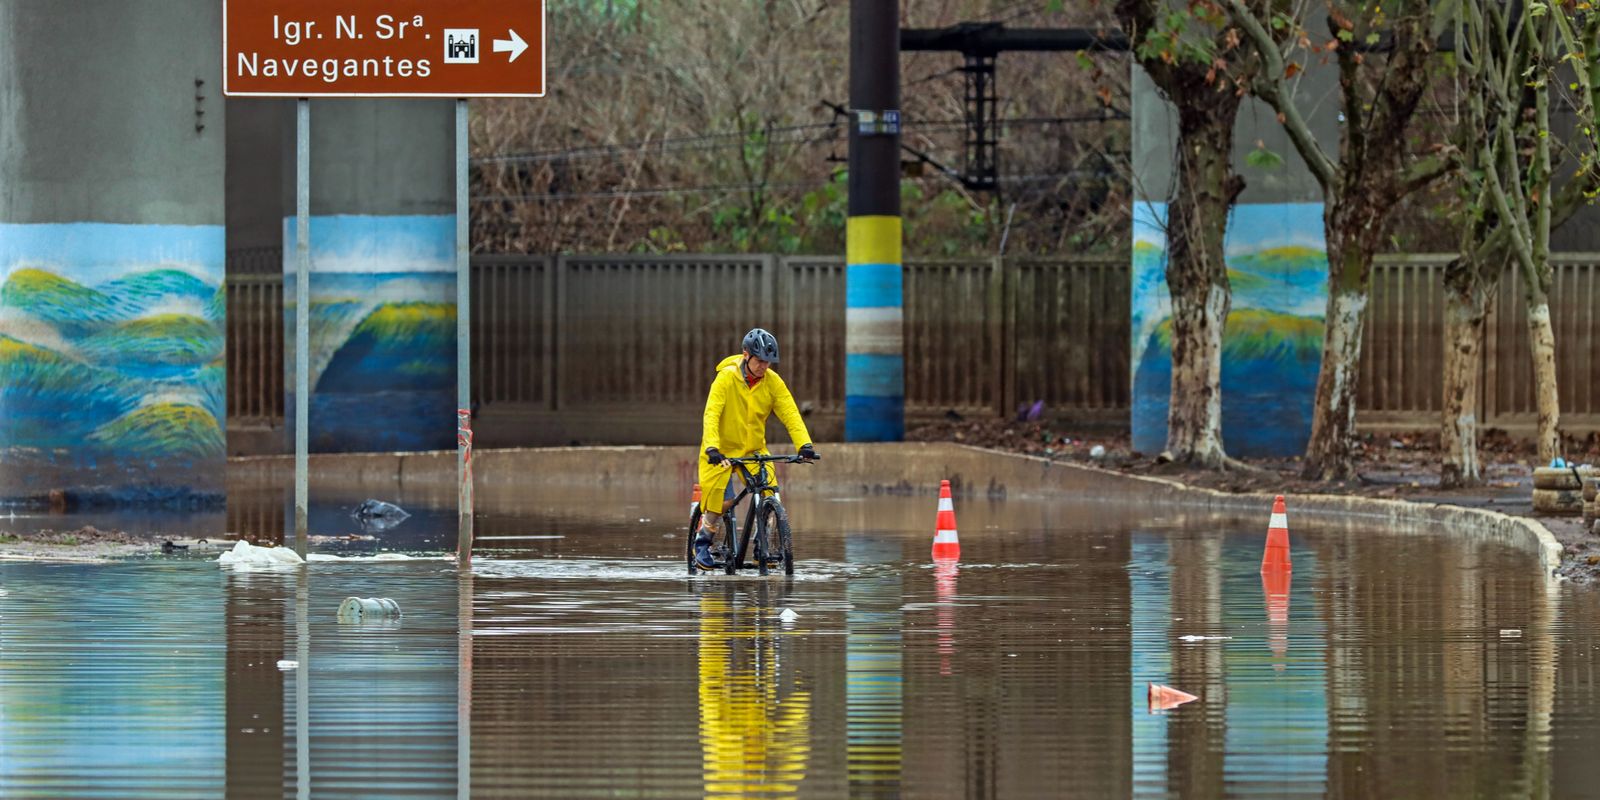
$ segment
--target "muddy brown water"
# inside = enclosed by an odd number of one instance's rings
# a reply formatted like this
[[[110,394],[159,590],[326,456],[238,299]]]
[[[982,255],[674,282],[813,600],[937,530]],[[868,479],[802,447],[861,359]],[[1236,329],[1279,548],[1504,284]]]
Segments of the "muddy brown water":
[[[681,498],[571,494],[485,512],[478,521],[479,550],[469,577],[444,560],[320,562],[283,571],[223,569],[202,553],[105,565],[0,564],[0,797],[753,797],[968,798],[1175,796],[1579,797],[1600,794],[1600,703],[1592,657],[1600,642],[1594,593],[1547,585],[1530,553],[1448,537],[1324,530],[1291,522],[1294,572],[1286,595],[1268,597],[1259,570],[1266,512],[1257,520],[1142,513],[1110,504],[957,501],[963,557],[953,568],[929,561],[934,505],[930,498],[791,498],[799,562],[795,578],[684,576]],[[348,557],[390,549],[426,556],[453,547],[454,512],[415,507],[413,519],[369,542],[321,548]],[[241,499],[225,521],[191,519],[190,536],[251,520],[281,532],[281,494]],[[404,614],[394,622],[339,623],[333,611],[349,595],[395,598]],[[313,516],[313,533],[355,532],[346,512],[362,497],[322,497]],[[1145,699],[1150,681],[1200,694],[1200,701],[1152,714]],[[153,536],[174,530],[172,519],[150,524]]]

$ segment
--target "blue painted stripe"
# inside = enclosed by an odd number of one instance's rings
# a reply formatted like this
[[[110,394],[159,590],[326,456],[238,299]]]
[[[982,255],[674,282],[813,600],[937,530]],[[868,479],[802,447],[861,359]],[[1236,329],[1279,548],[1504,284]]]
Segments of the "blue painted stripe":
[[[868,397],[846,396],[845,437],[846,442],[877,442],[900,441],[904,439],[904,397]]]
[[[903,306],[902,291],[902,267],[898,264],[851,264],[847,266],[846,308],[885,307],[899,307]]]
[[[869,397],[904,397],[904,356],[867,353],[849,353],[846,357],[846,395]]]

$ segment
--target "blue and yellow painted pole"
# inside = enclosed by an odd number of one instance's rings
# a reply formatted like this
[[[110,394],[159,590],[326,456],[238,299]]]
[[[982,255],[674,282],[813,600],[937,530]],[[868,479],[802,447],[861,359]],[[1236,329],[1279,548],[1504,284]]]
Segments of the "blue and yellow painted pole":
[[[899,441],[904,433],[904,373],[902,305],[901,219],[896,215],[851,216],[847,230],[846,347],[846,441]]]
[[[851,7],[850,69],[850,103],[853,120],[849,135],[846,321],[846,400],[845,437],[847,441],[898,441],[904,438],[904,344],[902,318],[902,232],[899,191],[899,40],[898,3],[881,0],[853,0]]]

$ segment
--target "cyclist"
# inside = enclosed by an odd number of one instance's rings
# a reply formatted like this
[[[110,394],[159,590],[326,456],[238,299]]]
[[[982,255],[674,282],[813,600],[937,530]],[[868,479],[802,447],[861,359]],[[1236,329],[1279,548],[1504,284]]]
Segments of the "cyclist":
[[[769,453],[765,438],[765,426],[769,415],[775,411],[795,443],[800,443],[798,454],[807,459],[819,459],[792,395],[777,372],[769,368],[780,360],[775,335],[761,328],[754,328],[742,340],[742,353],[727,357],[718,364],[704,411],[699,473],[702,495],[702,522],[695,541],[695,564],[702,570],[714,570],[715,564],[710,553],[710,544],[720,531],[725,493],[732,474],[724,459]]]

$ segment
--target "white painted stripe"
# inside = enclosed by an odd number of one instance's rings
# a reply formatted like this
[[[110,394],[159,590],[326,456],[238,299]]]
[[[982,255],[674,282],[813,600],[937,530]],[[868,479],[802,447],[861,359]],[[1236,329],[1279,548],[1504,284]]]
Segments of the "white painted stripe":
[[[846,324],[854,323],[871,324],[890,322],[898,324],[903,321],[903,308],[890,306],[892,307],[878,307],[846,308]]]
[[[1285,513],[1273,513],[1270,518],[1269,529],[1287,529],[1287,521]]]
[[[944,497],[940,497],[937,511],[953,511],[953,503],[952,498]]]
[[[946,531],[937,531],[934,543],[953,543],[958,542],[958,535],[957,531],[951,530]]]
[[[846,345],[848,353],[859,354],[883,354],[898,355],[903,352],[903,327],[900,319],[851,319],[849,312],[859,311],[863,309],[851,309],[847,311],[846,332]],[[880,309],[864,309],[868,311],[876,311]]]

